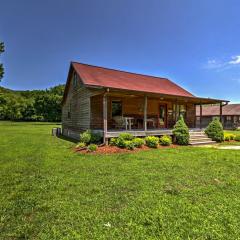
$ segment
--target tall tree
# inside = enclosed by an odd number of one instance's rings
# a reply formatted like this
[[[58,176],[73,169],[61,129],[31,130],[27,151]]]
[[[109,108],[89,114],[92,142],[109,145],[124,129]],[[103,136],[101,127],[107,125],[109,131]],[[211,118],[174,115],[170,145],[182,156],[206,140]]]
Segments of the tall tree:
[[[3,64],[0,63],[0,82],[3,77],[4,73],[4,71]],[[0,56],[4,51],[4,43],[2,42],[0,42]]]

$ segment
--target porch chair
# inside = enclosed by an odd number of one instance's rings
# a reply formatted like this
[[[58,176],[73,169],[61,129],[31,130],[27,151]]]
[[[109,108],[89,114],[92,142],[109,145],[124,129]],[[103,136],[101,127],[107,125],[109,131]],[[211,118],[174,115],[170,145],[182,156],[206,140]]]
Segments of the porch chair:
[[[125,119],[121,116],[114,116],[113,119],[115,128],[119,129],[126,128],[126,124]]]

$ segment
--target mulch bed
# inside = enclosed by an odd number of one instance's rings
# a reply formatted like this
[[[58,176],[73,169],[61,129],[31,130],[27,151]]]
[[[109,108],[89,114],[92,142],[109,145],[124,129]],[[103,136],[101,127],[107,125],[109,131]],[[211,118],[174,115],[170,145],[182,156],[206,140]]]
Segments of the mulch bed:
[[[107,154],[124,153],[132,153],[142,151],[146,151],[151,150],[156,148],[150,148],[146,146],[145,145],[140,148],[135,148],[134,150],[130,150],[116,147],[116,146],[105,145],[103,146],[99,146],[97,150],[98,151],[93,152],[89,152],[86,148],[84,149],[79,149],[75,148],[74,150],[76,153],[85,154]],[[173,144],[169,146],[159,146],[158,149],[162,149],[177,148],[178,146]]]

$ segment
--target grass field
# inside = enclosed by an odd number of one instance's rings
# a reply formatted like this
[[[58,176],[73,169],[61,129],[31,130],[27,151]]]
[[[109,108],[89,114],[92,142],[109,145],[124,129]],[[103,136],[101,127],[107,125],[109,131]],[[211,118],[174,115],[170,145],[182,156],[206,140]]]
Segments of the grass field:
[[[50,136],[51,128],[55,125],[40,123],[22,123],[0,122],[0,239],[45,239],[49,240],[72,239],[167,239],[171,240],[180,239],[240,239],[240,151],[185,147],[170,149],[163,149],[127,154],[103,156],[97,155],[81,155],[75,153],[71,150],[73,143]]]

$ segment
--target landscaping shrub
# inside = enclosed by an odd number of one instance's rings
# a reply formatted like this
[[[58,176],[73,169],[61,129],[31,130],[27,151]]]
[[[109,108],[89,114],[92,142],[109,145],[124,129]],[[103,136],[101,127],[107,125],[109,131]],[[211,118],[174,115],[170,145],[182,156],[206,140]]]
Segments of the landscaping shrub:
[[[130,141],[128,140],[126,140],[120,137],[118,137],[116,141],[116,146],[120,148],[126,148],[126,141]]]
[[[149,136],[145,138],[146,145],[151,148],[157,148],[159,143],[159,138],[154,136]]]
[[[160,137],[159,141],[160,145],[164,146],[168,146],[172,144],[172,138],[170,136],[166,135],[165,135],[161,137]]]
[[[86,144],[82,142],[79,142],[76,146],[76,148],[82,148],[86,146]]]
[[[230,135],[228,134],[224,134],[224,141],[230,141]]]
[[[205,131],[205,132],[208,136],[210,138],[215,141],[220,142],[224,141],[224,134],[223,127],[221,123],[218,118],[214,118],[212,122],[210,122],[208,126]]]
[[[100,144],[102,141],[102,135],[99,133],[91,133],[90,131],[91,137],[90,142],[96,144]]]
[[[113,141],[112,144],[114,144],[119,147],[122,148],[126,148],[127,146],[125,145],[130,143],[126,143],[126,141],[130,141],[134,139],[134,136],[132,134],[128,133],[121,133],[117,139],[115,140],[111,140]]]
[[[82,142],[86,144],[86,145],[90,143],[91,139],[91,134],[90,130],[86,130],[86,131],[80,134],[80,142]]]
[[[117,144],[117,138],[111,138],[109,144],[111,146],[116,146]]]
[[[96,151],[98,147],[97,146],[96,144],[90,144],[87,149],[88,151],[92,152]]]
[[[122,138],[124,140],[133,140],[134,136],[132,134],[128,133],[121,133],[119,136],[119,138]]]
[[[143,146],[145,142],[144,139],[140,138],[135,138],[131,141],[133,141],[135,147],[139,148]]]
[[[230,140],[234,140],[236,136],[237,135],[232,134],[229,134],[229,136]]]
[[[236,135],[234,140],[240,142],[240,135]]]
[[[179,119],[174,126],[173,133],[177,144],[182,145],[188,145],[189,141],[189,130],[187,126],[184,121],[183,117],[181,115]]]
[[[235,139],[235,135],[234,134],[224,133],[224,141],[228,141],[233,140]]]
[[[131,140],[125,140],[125,147],[129,150],[133,150],[135,147],[134,142]]]

